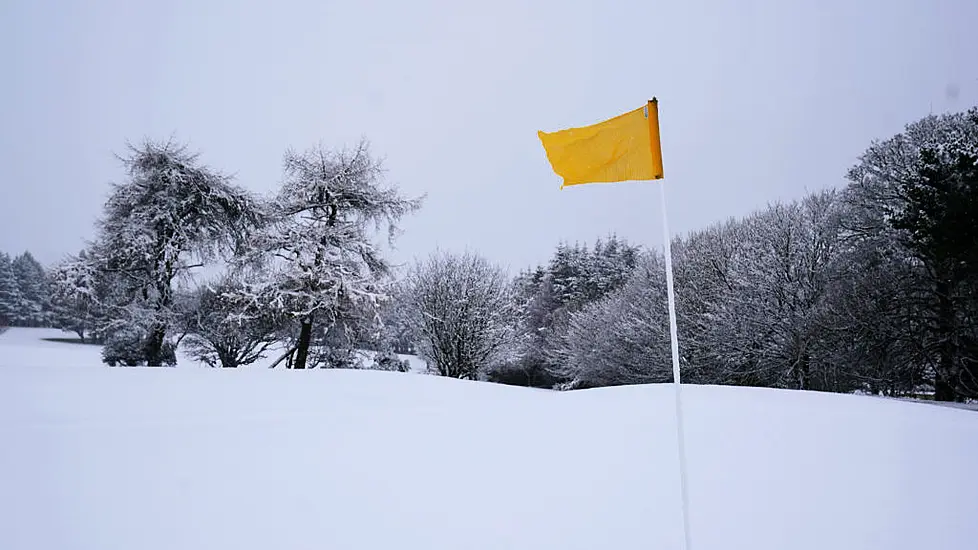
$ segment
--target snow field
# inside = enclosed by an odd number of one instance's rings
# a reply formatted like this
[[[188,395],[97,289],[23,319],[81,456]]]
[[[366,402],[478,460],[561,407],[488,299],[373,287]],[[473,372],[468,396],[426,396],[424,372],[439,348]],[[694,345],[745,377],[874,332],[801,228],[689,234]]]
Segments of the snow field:
[[[98,347],[36,341],[19,329],[0,335],[0,488],[0,549],[187,549],[191,548],[514,549],[681,548],[682,541],[673,391],[669,385],[623,387],[560,393],[399,373],[323,370],[107,368],[98,364]],[[855,396],[744,388],[687,386],[683,392],[693,548],[697,550],[743,548],[766,550],[972,548],[978,539],[978,476],[978,415],[971,411]]]

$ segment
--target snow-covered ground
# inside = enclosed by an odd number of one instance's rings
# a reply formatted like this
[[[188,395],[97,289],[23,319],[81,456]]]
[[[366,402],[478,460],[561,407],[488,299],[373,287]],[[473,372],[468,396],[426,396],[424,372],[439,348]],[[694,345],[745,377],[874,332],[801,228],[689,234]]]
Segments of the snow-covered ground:
[[[76,334],[62,331],[58,329],[39,329],[12,327],[0,338],[0,368],[7,366],[71,366],[78,367],[87,366],[104,367],[101,358],[101,346],[81,344]],[[273,346],[264,357],[245,368],[265,368],[271,365],[285,350]],[[177,352],[177,368],[211,368],[190,358],[181,347]],[[403,360],[407,360],[413,373],[425,373],[427,366],[425,362],[416,356],[408,355],[397,355]],[[76,340],[75,344],[50,340]],[[283,364],[279,363],[279,368],[283,368]]]
[[[323,370],[107,368],[100,365],[98,347],[40,341],[38,331],[11,330],[0,337],[0,549],[33,549],[446,549],[677,549],[682,544],[673,393],[670,386],[639,386],[560,393],[399,373]],[[694,550],[963,549],[978,545],[978,414],[957,409],[865,397],[726,387],[685,387],[684,392],[692,540]]]

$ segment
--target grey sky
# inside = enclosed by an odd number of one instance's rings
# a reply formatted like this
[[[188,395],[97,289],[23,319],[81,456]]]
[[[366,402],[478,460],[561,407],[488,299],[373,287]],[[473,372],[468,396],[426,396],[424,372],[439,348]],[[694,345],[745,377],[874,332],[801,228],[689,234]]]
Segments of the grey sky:
[[[126,139],[177,137],[202,153],[204,162],[237,175],[237,182],[260,193],[273,190],[280,180],[284,149],[354,144],[362,134],[385,159],[389,177],[410,195],[429,194],[424,209],[407,221],[395,258],[402,261],[435,248],[474,249],[514,270],[546,260],[559,240],[589,241],[612,232],[652,247],[662,244],[657,184],[639,183],[580,186],[560,191],[535,132],[593,123],[636,107],[652,96],[659,97],[670,226],[677,234],[820,188],[841,184],[845,171],[872,139],[886,137],[929,111],[959,110],[978,103],[977,3],[972,0],[867,0],[607,2],[497,0],[475,4],[455,0],[218,2],[211,0],[154,2],[5,0],[0,6],[0,66],[4,84],[0,89],[0,250],[15,254],[29,248],[45,264],[78,250],[90,233],[110,182],[122,176],[113,152],[122,152]]]

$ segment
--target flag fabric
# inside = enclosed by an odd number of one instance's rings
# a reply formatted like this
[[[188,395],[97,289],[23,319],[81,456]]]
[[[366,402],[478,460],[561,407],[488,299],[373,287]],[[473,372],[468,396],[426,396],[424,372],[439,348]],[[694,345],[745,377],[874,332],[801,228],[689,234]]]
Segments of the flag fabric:
[[[604,121],[588,126],[566,129],[550,133],[539,130],[538,134],[553,170],[564,179],[561,187],[592,183],[606,183],[639,180],[655,180],[663,178],[657,102],[654,97],[644,106]]]

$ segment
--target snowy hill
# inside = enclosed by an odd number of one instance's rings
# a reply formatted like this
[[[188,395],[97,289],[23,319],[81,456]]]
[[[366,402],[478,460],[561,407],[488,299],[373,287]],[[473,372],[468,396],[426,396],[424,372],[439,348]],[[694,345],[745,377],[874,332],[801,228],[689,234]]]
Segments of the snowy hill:
[[[109,368],[98,365],[98,347],[32,340],[25,331],[13,329],[0,337],[0,488],[0,548],[7,549],[473,549],[673,549],[682,545],[673,394],[670,386],[641,386],[558,393],[408,374],[361,371],[318,371]],[[866,397],[725,387],[688,387],[683,391],[689,468],[692,541],[694,550],[959,549],[978,546],[978,414],[969,411]]]

